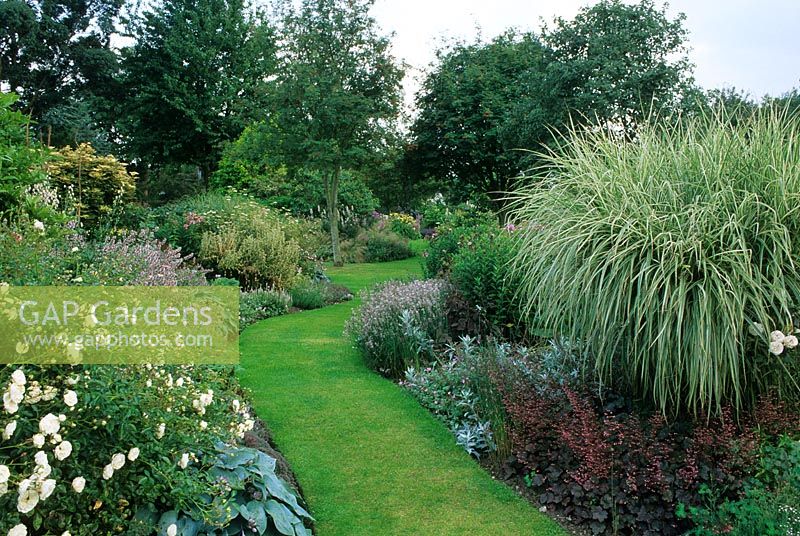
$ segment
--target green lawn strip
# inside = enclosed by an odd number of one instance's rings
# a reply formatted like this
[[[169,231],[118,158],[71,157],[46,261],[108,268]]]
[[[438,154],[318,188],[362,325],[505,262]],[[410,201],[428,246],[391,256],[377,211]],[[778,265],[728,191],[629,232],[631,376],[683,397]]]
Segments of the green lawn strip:
[[[239,374],[243,385],[251,389],[256,412],[269,424],[278,447],[289,460],[303,488],[321,536],[388,535],[465,535],[469,534],[526,535],[564,534],[562,530],[509,488],[496,481],[456,445],[449,431],[400,387],[368,370],[342,333],[343,326],[357,301],[266,320],[247,329],[242,335],[242,366]],[[389,263],[352,265],[330,271],[334,281],[356,291],[381,280],[420,274],[419,258]]]

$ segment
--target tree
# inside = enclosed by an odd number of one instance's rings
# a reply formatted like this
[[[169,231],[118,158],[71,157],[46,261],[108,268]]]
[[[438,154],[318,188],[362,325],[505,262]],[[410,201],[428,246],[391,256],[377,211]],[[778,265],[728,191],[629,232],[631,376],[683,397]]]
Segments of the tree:
[[[116,57],[110,46],[110,37],[124,0],[1,0],[0,5],[0,18],[3,22],[0,32],[0,80],[21,96],[16,106],[37,121],[45,138],[49,130],[58,130],[58,125],[52,125],[45,119],[48,112],[77,100],[92,108],[91,114],[95,114],[96,99],[104,99],[113,88],[113,75],[116,70]]]
[[[197,166],[205,182],[218,159],[223,142],[236,138],[262,107],[267,89],[267,79],[274,71],[274,45],[272,29],[259,17],[251,13],[244,0],[166,0],[132,20],[129,30],[136,43],[122,52],[122,85],[124,90],[120,125],[129,157],[155,166],[187,164]]]
[[[380,35],[375,20],[368,14],[375,0],[303,0],[297,8],[291,0],[284,0],[280,8],[282,20],[280,35],[281,53],[277,84],[266,128],[271,129],[274,149],[288,167],[307,168],[318,172],[324,185],[334,262],[341,265],[339,250],[339,185],[343,168],[356,167],[386,143],[385,139],[392,130],[399,111],[402,71],[390,54],[388,37]]]
[[[0,212],[6,212],[17,204],[24,191],[29,187],[44,180],[43,165],[47,156],[46,150],[35,141],[30,139],[30,118],[11,108],[19,97],[12,93],[0,93]]]
[[[412,127],[413,143],[406,159],[419,181],[446,184],[452,196],[462,201],[477,194],[502,191],[506,189],[508,179],[520,171],[520,155],[508,150],[499,135],[508,114],[518,98],[517,80],[525,73],[542,69],[544,49],[533,34],[518,35],[510,31],[487,43],[478,42],[471,44],[457,42],[437,51],[437,63],[424,81],[415,99],[419,113]]]
[[[619,128],[631,135],[638,124],[652,113],[666,116],[681,109],[686,93],[692,91],[691,65],[686,54],[687,31],[682,26],[685,17],[682,13],[672,20],[666,15],[666,8],[656,8],[652,0],[643,0],[637,4],[626,4],[619,0],[602,0],[595,5],[582,9],[572,22],[557,18],[553,29],[544,28],[541,39],[548,49],[546,69],[529,71],[520,81],[524,96],[512,112],[502,134],[507,146],[534,149],[550,139],[549,128],[559,129],[568,124],[598,123]]]

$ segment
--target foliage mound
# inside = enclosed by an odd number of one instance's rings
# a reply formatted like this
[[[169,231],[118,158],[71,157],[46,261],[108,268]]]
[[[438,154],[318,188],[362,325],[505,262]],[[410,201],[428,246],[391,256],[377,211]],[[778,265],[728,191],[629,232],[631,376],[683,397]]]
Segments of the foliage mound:
[[[404,282],[391,282],[379,285],[367,292],[362,292],[363,304],[353,314],[347,324],[346,330],[370,367],[386,376],[400,378],[408,366],[416,366],[432,358],[433,344],[442,339],[446,330],[446,319],[444,303],[448,290],[447,282],[439,280]]]
[[[110,155],[104,156],[98,155],[90,144],[84,143],[75,148],[67,146],[56,151],[46,167],[52,185],[58,189],[61,198],[74,198],[76,215],[82,224],[91,228],[98,223],[101,218],[110,214],[115,203],[132,201],[135,188],[136,174],[127,171],[126,165]]]
[[[520,232],[520,247],[515,262],[528,313],[540,320],[543,327],[584,342],[584,357],[594,361],[593,372],[606,382],[620,370],[632,393],[653,401],[663,412],[718,412],[728,403],[739,409],[772,388],[787,400],[800,398],[800,361],[794,347],[794,316],[800,303],[800,243],[795,238],[800,230],[800,123],[771,108],[743,121],[731,123],[723,110],[673,126],[642,125],[633,140],[624,140],[615,131],[587,130],[572,132],[561,153],[546,155],[547,166],[515,195],[514,220],[527,223]]]

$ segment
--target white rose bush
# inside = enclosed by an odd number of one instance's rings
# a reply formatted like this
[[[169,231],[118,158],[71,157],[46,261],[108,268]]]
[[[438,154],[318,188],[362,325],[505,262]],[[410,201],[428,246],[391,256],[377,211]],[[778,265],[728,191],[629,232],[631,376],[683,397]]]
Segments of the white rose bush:
[[[220,452],[237,451],[237,445],[255,423],[247,405],[242,402],[231,368],[175,366],[83,367],[57,366],[44,367],[0,365],[0,390],[3,400],[0,418],[0,534],[104,534],[108,533],[151,534],[157,517],[168,511],[180,518],[178,534],[183,534],[188,522],[221,531],[236,517],[220,513],[230,508],[231,484],[209,470],[219,463]]]

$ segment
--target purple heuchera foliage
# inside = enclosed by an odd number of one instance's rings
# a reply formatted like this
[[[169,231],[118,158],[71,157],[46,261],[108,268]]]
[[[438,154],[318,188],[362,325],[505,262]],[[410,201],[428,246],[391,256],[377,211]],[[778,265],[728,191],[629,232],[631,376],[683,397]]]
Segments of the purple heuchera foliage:
[[[149,229],[124,233],[119,237],[109,237],[100,249],[101,256],[108,262],[114,263],[114,272],[125,276],[125,283],[131,285],[162,286],[189,286],[206,285],[205,271],[198,267],[186,265],[191,256],[182,256],[180,250],[170,247],[165,241],[157,240]]]

